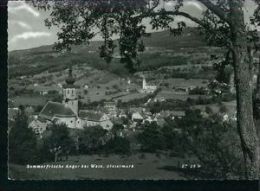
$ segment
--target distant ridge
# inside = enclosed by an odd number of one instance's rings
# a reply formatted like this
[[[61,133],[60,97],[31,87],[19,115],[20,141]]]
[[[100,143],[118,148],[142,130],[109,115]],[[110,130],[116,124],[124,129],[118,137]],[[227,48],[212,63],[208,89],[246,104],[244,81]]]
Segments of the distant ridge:
[[[29,49],[21,50],[16,50],[9,52],[9,73],[10,77],[13,77],[21,75],[30,75],[39,73],[45,71],[57,71],[62,70],[66,68],[71,65],[82,63],[86,63],[88,65],[97,69],[107,69],[107,65],[104,61],[99,55],[99,48],[103,42],[101,41],[92,41],[88,44],[84,44],[77,46],[72,46],[72,51],[67,53],[62,54],[52,49],[53,45],[47,45]],[[147,49],[151,48],[156,51],[172,50],[174,51],[180,50],[184,48],[195,49],[206,46],[205,41],[201,35],[200,36],[197,28],[186,28],[181,36],[177,36],[171,35],[170,31],[163,31],[151,33],[151,37],[143,37],[144,44]],[[114,66],[120,59],[114,59]],[[115,49],[115,54],[119,52],[118,48]]]
[[[183,33],[183,34],[179,36],[175,36],[170,33],[170,31],[163,31],[155,32],[151,33],[151,37],[143,37],[144,42],[145,46],[150,47],[163,47],[167,49],[185,48],[201,46],[206,46],[205,41],[204,41],[202,36],[199,35],[199,32],[197,28],[186,28]],[[43,52],[41,53],[48,52],[56,52],[56,51],[52,49],[53,45],[44,45],[37,47],[28,49],[18,50],[13,50],[8,53],[11,54],[15,54],[21,52],[25,53],[34,52]],[[98,48],[102,43],[102,41],[92,41],[88,44],[85,44],[73,47],[74,49],[97,50],[98,50]]]

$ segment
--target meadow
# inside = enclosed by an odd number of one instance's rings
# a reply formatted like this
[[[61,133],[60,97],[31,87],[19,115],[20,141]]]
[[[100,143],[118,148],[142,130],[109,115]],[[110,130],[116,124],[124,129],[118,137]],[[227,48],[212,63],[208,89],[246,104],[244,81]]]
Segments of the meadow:
[[[180,165],[186,163],[188,159],[190,162],[195,161],[191,158],[183,159],[184,158],[173,157],[166,154],[137,153],[129,156],[115,155],[104,156],[100,155],[90,155],[70,156],[68,161],[45,163],[46,164],[63,165],[64,168],[58,169],[27,169],[26,166],[9,164],[9,177],[12,179],[17,179],[19,176],[19,179],[40,180],[46,179],[53,180],[67,179],[71,180],[75,179],[79,180],[84,179],[84,180],[91,179],[108,179],[113,180],[118,179],[122,180],[136,179],[140,180],[173,179],[179,179],[183,180],[187,179],[187,177],[184,170],[180,168]],[[85,165],[85,166],[93,164],[98,166],[101,168],[76,168],[74,169],[64,167],[68,165],[73,165],[78,166]],[[107,164],[108,165],[134,165],[134,168],[108,168]]]

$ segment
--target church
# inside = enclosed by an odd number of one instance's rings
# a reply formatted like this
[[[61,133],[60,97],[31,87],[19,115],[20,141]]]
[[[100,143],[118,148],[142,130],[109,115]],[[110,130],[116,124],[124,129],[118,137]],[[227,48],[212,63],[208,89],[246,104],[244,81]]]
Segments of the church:
[[[34,129],[39,129],[39,125],[35,126],[34,124],[40,124],[36,121],[45,121],[45,128],[41,128],[41,132],[45,130],[48,123],[54,122],[59,124],[64,123],[68,128],[77,129],[82,129],[87,126],[96,126],[98,125],[105,129],[110,130],[113,125],[109,118],[105,113],[101,115],[99,111],[92,111],[84,112],[79,110],[78,97],[78,92],[79,86],[75,85],[75,79],[72,74],[72,68],[70,68],[68,76],[65,81],[66,82],[62,87],[63,99],[62,103],[56,102],[48,101],[41,111],[38,116],[29,126]],[[93,118],[93,116],[96,116],[98,115],[102,116]],[[84,113],[84,115],[81,114]]]
[[[148,85],[144,76],[143,75],[143,79],[141,93],[152,93],[156,91],[157,87],[158,86],[152,85]]]
[[[69,128],[80,128],[81,124],[80,120],[78,116],[78,102],[77,89],[80,88],[73,83],[75,83],[75,79],[72,75],[72,68],[69,69],[69,74],[65,81],[67,82],[63,85],[63,101],[62,103],[54,102],[49,101],[43,108],[39,115],[39,117],[48,121],[50,121],[58,123],[62,123],[66,124]]]

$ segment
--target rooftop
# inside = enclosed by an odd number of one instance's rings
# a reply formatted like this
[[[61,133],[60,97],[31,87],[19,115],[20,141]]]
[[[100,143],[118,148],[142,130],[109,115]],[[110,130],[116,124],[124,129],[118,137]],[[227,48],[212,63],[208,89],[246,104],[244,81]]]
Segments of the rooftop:
[[[94,121],[98,122],[102,120],[101,119],[104,115],[104,114],[100,112],[96,112],[92,111],[81,110],[80,112],[79,110],[79,117],[84,118],[90,121]]]
[[[68,107],[62,104],[57,102],[53,102],[49,101],[44,107],[40,113],[39,116],[45,119],[51,120],[54,116],[65,117],[72,117],[76,116],[74,112]]]

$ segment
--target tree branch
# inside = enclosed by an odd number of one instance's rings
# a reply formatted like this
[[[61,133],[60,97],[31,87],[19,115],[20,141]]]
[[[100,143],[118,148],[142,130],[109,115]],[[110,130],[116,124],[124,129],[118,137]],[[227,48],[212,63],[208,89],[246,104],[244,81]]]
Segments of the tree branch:
[[[218,6],[214,4],[209,0],[197,0],[205,6],[211,11],[215,14],[222,20],[229,24],[230,25],[231,23],[227,13],[222,9]]]
[[[182,16],[189,19],[194,22],[203,27],[206,27],[205,23],[201,20],[193,16],[192,16],[189,14],[185,12],[176,12],[176,15],[181,16]]]
[[[194,22],[203,27],[206,27],[206,24],[204,22],[197,18],[185,12],[175,11],[164,11],[163,14],[165,14],[175,16],[182,16],[189,19]],[[148,17],[158,16],[162,14],[162,12],[149,12],[151,13],[147,13],[136,16],[136,18],[140,18],[142,19]]]

